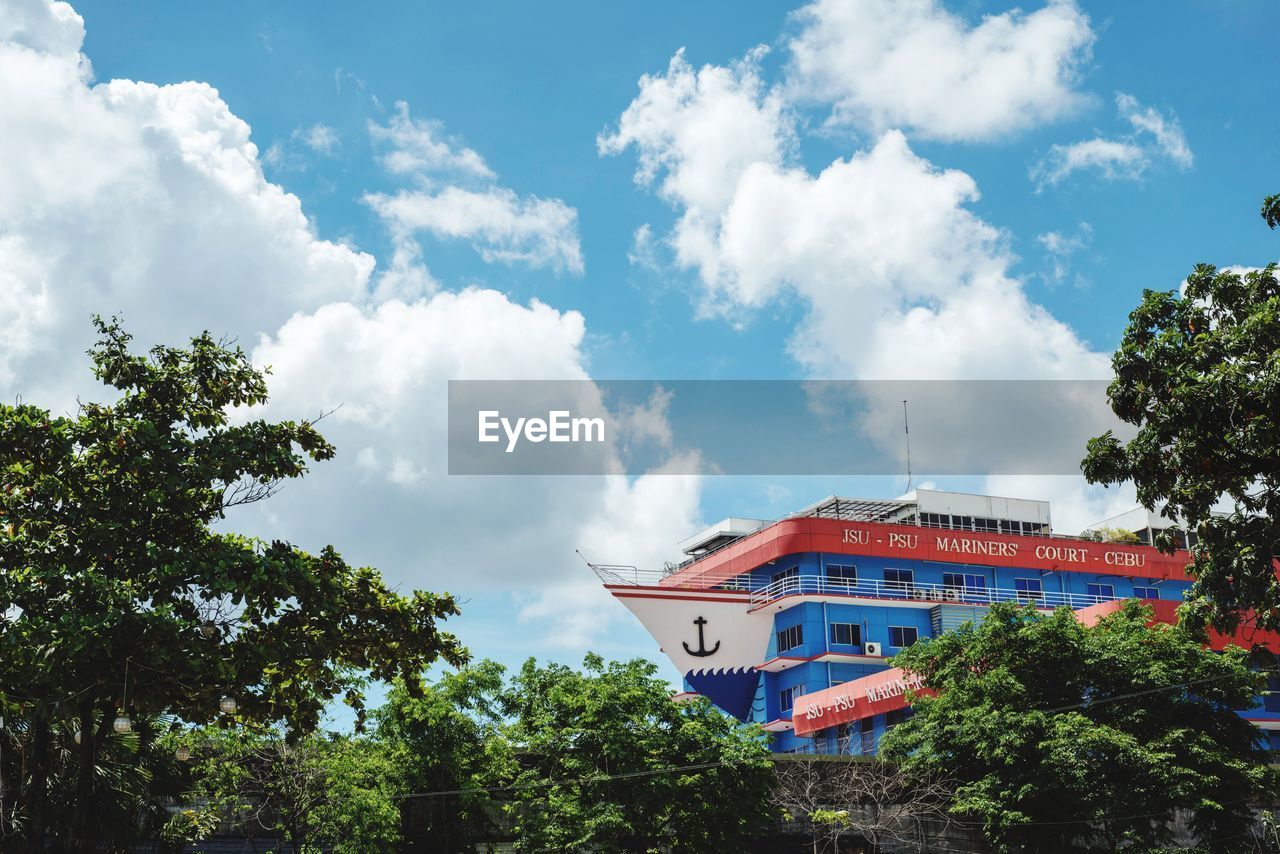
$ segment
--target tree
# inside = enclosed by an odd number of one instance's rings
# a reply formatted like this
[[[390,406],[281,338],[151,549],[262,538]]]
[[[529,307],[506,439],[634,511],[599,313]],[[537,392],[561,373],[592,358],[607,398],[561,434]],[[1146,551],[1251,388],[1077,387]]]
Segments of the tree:
[[[1117,528],[1107,527],[1101,527],[1083,531],[1080,535],[1081,539],[1097,542],[1125,544],[1137,544],[1141,542],[1139,537],[1134,533]]]
[[[799,754],[776,757],[773,799],[787,821],[807,823],[814,854],[829,850],[840,851],[840,839],[850,836],[861,837],[877,852],[887,840],[899,845],[922,846],[927,842],[927,825],[933,823],[945,824],[950,820],[947,811],[952,793],[945,778],[932,773],[925,775],[911,773],[900,763],[871,758]]]
[[[7,723],[22,721],[24,775],[0,779],[6,803],[0,830],[10,833],[15,815],[25,824],[30,848],[42,851],[49,828],[71,846],[90,847],[96,758],[119,713],[139,720],[168,713],[199,724],[214,719],[224,696],[234,699],[243,721],[280,722],[299,733],[314,728],[325,705],[340,694],[363,717],[362,679],[400,679],[406,690],[418,690],[422,671],[436,659],[462,664],[466,652],[437,622],[459,612],[453,598],[418,592],[406,597],[392,592],[374,569],[350,567],[331,546],[313,555],[282,541],[264,542],[213,529],[232,508],[269,498],[284,481],[304,475],[308,461],[327,460],[335,453],[311,422],[253,420],[250,409],[267,401],[266,375],[239,349],[202,334],[187,349],[157,346],[144,356],[129,352],[130,336],[116,323],[96,320],[100,340],[90,352],[96,377],[116,392],[110,403],[83,403],[74,416],[58,416],[28,403],[0,406],[0,569],[0,648],[0,701]],[[76,805],[68,825],[50,825],[49,799],[55,731],[69,725],[81,731],[74,791],[58,795]],[[141,755],[153,734],[143,729]]]
[[[1254,821],[1254,802],[1269,797],[1279,781],[1260,744],[1258,729],[1235,713],[1252,705],[1261,689],[1261,675],[1249,669],[1243,649],[1212,653],[1182,627],[1148,624],[1152,611],[1131,600],[1120,610],[1087,628],[1065,607],[1049,615],[1001,602],[980,622],[917,644],[895,657],[895,664],[919,675],[938,696],[913,698],[914,715],[890,731],[882,742],[882,754],[916,773],[947,773],[957,784],[952,813],[979,824],[1002,850],[1150,850],[1173,841],[1175,820],[1187,817],[1192,833],[1215,851],[1243,850]]]
[[[292,742],[275,732],[246,728],[224,729],[209,727],[193,733],[183,733],[169,740],[170,744],[187,746],[193,755],[191,807],[179,810],[170,824],[171,835],[194,825],[202,832],[193,835],[201,839],[220,824],[228,824],[248,837],[268,833],[292,844],[291,850],[303,852],[336,851],[340,854],[356,854],[393,848],[400,839],[399,797],[404,783],[389,749],[379,741],[364,737],[309,735]]]
[[[377,734],[402,775],[407,793],[430,793],[424,797],[410,799],[405,806],[406,825],[411,828],[411,836],[427,850],[440,852],[468,850],[493,828],[494,803],[486,789],[501,782],[500,775],[510,761],[500,734],[501,712],[497,702],[504,687],[504,668],[487,659],[460,671],[444,674],[417,697],[397,684],[383,706],[374,713]]]
[[[768,822],[772,772],[763,734],[720,713],[705,700],[675,703],[665,682],[656,676],[656,666],[643,660],[606,663],[597,655],[588,655],[582,673],[556,663],[540,667],[532,659],[525,664],[504,696],[505,711],[513,718],[508,733],[519,766],[512,773],[509,809],[520,850],[646,851],[660,847],[673,851],[733,850]]]
[[[1082,469],[1090,482],[1109,484],[1133,480],[1140,503],[1186,525],[1194,534],[1189,572],[1195,578],[1183,618],[1197,628],[1209,625],[1228,632],[1245,622],[1263,629],[1280,629],[1280,584],[1276,572],[1280,531],[1280,282],[1275,265],[1245,272],[1202,264],[1195,266],[1182,292],[1145,290],[1113,359],[1115,377],[1107,393],[1117,417],[1140,429],[1126,445],[1109,432],[1090,441]],[[1265,201],[1262,215],[1271,228],[1280,223],[1280,195]],[[1235,506],[1233,512],[1219,516],[1211,511],[1224,496]],[[1156,544],[1171,551],[1176,539],[1166,532]]]

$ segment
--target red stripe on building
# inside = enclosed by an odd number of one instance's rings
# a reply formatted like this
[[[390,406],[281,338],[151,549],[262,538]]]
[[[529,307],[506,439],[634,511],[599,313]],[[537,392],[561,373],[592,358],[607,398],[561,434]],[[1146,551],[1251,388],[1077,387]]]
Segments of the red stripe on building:
[[[801,737],[826,728],[907,707],[907,691],[923,696],[932,696],[934,692],[920,684],[918,678],[908,674],[900,668],[890,669],[796,698],[793,705],[792,718],[795,733]]]
[[[1280,633],[1262,630],[1250,625],[1247,616],[1245,621],[1233,634],[1229,635],[1210,630],[1208,648],[1220,652],[1230,644],[1246,649],[1256,646],[1264,647],[1275,653],[1280,653]],[[1119,611],[1125,604],[1126,599],[1106,602],[1080,609],[1075,612],[1078,619],[1087,626],[1094,626],[1103,616]],[[1148,625],[1159,623],[1174,624],[1178,623],[1177,608],[1181,603],[1169,600],[1142,600],[1142,604],[1153,608],[1154,618]]]
[[[809,517],[783,520],[743,538],[661,580],[663,587],[711,587],[788,555],[812,552],[932,561],[946,563],[1080,572],[1127,577],[1185,580],[1189,554],[1181,550],[1169,556],[1150,546],[1102,543],[1073,539],[991,534],[883,523],[862,523]]]

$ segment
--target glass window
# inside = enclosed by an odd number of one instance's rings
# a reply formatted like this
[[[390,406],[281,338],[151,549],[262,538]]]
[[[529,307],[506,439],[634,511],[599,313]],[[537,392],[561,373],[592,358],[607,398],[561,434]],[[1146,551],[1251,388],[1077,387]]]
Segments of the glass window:
[[[790,650],[803,644],[803,631],[801,625],[795,625],[777,632],[777,653],[781,654]]]
[[[838,645],[850,645],[855,646],[861,644],[860,629],[860,625],[849,623],[838,623],[834,622],[830,624],[831,638],[831,643]]]
[[[1040,601],[1043,596],[1043,583],[1041,579],[1032,579],[1020,578],[1015,580],[1015,589],[1018,594],[1018,600],[1023,602],[1036,601]]]
[[[1159,599],[1159,589],[1153,586],[1143,586],[1135,584],[1133,589],[1134,593],[1134,597],[1142,599]]]
[[[891,590],[910,591],[913,585],[913,570],[907,569],[885,568],[884,575],[887,589]]]
[[[788,712],[792,710],[794,705],[794,701],[797,691],[797,685],[783,690],[779,693],[779,706],[780,712]]]
[[[1088,583],[1086,587],[1086,595],[1099,599],[1115,599],[1114,585],[1101,583]]]
[[[914,644],[918,639],[918,631],[916,627],[888,626],[890,640],[889,645],[895,648],[905,648]]]
[[[799,576],[799,567],[798,566],[793,566],[773,574],[772,579],[775,582],[784,581],[791,578],[795,578]]]
[[[943,580],[944,587],[951,588],[964,588],[977,589],[981,590],[986,588],[986,580],[984,576],[971,574],[957,573],[943,573]]]
[[[825,568],[825,574],[828,579],[836,579],[851,582],[856,582],[858,578],[857,569],[856,565],[842,564],[827,564]]]
[[[1265,711],[1272,712],[1280,712],[1280,676],[1276,675],[1270,675],[1267,680],[1267,690],[1264,694],[1263,700],[1263,704]],[[1273,735],[1280,734],[1280,730],[1273,731]]]

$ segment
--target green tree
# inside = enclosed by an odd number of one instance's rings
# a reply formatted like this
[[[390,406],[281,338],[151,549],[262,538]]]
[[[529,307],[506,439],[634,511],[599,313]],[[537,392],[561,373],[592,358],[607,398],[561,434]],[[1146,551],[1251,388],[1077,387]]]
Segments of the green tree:
[[[509,806],[520,850],[589,850],[605,852],[665,850],[699,852],[736,849],[769,820],[772,771],[763,733],[729,718],[701,699],[686,703],[673,702],[667,684],[656,676],[656,666],[643,660],[606,663],[597,655],[588,655],[582,672],[557,664],[538,666],[532,659],[524,665],[505,696],[505,710],[513,721],[508,731],[516,761]]]
[[[375,711],[376,733],[401,773],[408,793],[455,793],[409,799],[405,806],[406,825],[415,841],[423,844],[426,850],[442,852],[472,850],[472,845],[493,829],[493,800],[485,789],[496,784],[509,761],[505,741],[499,737],[501,711],[497,703],[504,686],[504,668],[487,659],[465,669],[445,674],[417,695],[396,684],[384,705]]]
[[[1090,482],[1109,484],[1133,480],[1140,503],[1186,525],[1194,535],[1189,572],[1195,578],[1183,618],[1198,628],[1210,624],[1228,632],[1245,621],[1264,629],[1280,629],[1280,585],[1275,568],[1280,540],[1280,286],[1275,265],[1244,272],[1202,264],[1195,267],[1181,292],[1147,290],[1133,313],[1113,362],[1115,377],[1107,393],[1116,416],[1140,429],[1126,445],[1110,433],[1090,441],[1083,469]],[[1263,205],[1263,217],[1273,229],[1280,221],[1280,196],[1271,196]],[[1225,496],[1235,506],[1232,513],[1218,516],[1210,511]],[[1172,550],[1174,538],[1165,534],[1156,544]]]
[[[1131,600],[1123,609],[1086,628],[1068,608],[1046,615],[1007,603],[994,605],[983,621],[920,643],[896,656],[894,663],[919,675],[938,696],[914,698],[914,715],[885,736],[882,755],[918,773],[945,773],[957,786],[952,811],[963,819],[978,822],[1002,850],[1056,851],[1077,849],[1150,851],[1174,842],[1174,811],[1186,810],[1195,836],[1214,851],[1244,850],[1254,818],[1254,802],[1270,796],[1278,782],[1255,727],[1235,712],[1252,706],[1261,688],[1261,675],[1249,669],[1243,649],[1214,654],[1184,629],[1165,625],[1147,626],[1152,611]]]
[[[399,797],[404,783],[394,757],[382,742],[367,737],[313,734],[291,741],[278,732],[250,729],[208,727],[198,731],[176,735],[166,743],[191,749],[189,807],[179,810],[167,827],[169,837],[186,841],[207,837],[214,828],[227,825],[248,837],[269,834],[303,852],[330,850],[344,854],[361,854],[392,849],[400,839]]]
[[[0,832],[21,821],[31,849],[43,850],[47,830],[73,847],[89,848],[98,755],[117,713],[140,719],[168,713],[199,724],[215,718],[223,695],[235,699],[241,720],[280,723],[300,732],[314,728],[326,703],[340,695],[363,717],[362,678],[399,679],[409,692],[420,687],[420,673],[437,658],[461,664],[466,652],[437,622],[458,612],[453,598],[418,592],[403,597],[388,589],[375,569],[350,567],[331,547],[313,555],[282,541],[263,542],[213,529],[231,508],[269,498],[283,481],[304,475],[308,461],[329,459],[335,451],[310,421],[232,420],[231,412],[266,402],[266,379],[241,350],[202,334],[184,348],[157,346],[144,356],[129,352],[130,337],[116,323],[96,320],[100,340],[90,352],[95,375],[114,392],[109,403],[82,403],[75,415],[59,416],[30,404],[0,405],[0,614],[0,702],[7,724],[22,721],[21,774],[0,780],[4,795]],[[68,726],[81,731],[74,791],[58,791],[56,800],[75,804],[68,824],[49,824],[56,732]],[[142,729],[142,757],[153,734]]]

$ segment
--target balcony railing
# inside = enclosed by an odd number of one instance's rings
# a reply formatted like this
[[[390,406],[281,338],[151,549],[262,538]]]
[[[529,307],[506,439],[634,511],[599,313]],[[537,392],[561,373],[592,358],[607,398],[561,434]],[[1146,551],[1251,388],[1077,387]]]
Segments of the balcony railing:
[[[1040,592],[991,587],[956,587],[933,583],[872,580],[856,580],[801,575],[781,579],[752,591],[751,604],[758,607],[786,596],[842,596],[987,606],[999,602],[1013,602],[1034,605],[1039,608],[1054,608],[1065,605],[1073,610],[1124,597],[1104,596],[1046,591]]]

